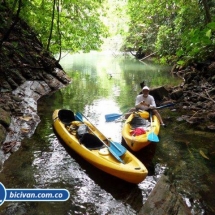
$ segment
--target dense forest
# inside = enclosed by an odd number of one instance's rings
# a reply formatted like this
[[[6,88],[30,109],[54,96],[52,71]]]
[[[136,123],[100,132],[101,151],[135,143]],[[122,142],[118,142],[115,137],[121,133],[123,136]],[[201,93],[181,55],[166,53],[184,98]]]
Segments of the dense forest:
[[[183,111],[178,121],[185,121],[201,131],[215,131],[215,90],[214,86],[215,82],[215,0],[209,0],[143,0],[38,0],[0,0],[0,7],[0,132],[0,141],[6,157],[8,152],[13,153],[21,144],[20,138],[30,136],[39,122],[39,116],[28,121],[28,115],[33,114],[28,112],[29,108],[19,105],[25,95],[22,91],[18,96],[11,93],[27,80],[34,81],[44,81],[50,89],[54,91],[66,84],[70,83],[70,78],[66,76],[59,62],[66,53],[89,52],[93,50],[103,51],[107,46],[109,50],[133,53],[139,60],[151,56],[160,64],[174,65],[172,71],[176,68],[176,73],[184,80],[182,85],[168,88],[168,96],[164,97],[165,102],[174,101],[176,109]],[[207,205],[208,200],[213,194],[213,189],[209,192],[215,173],[209,174],[211,167],[203,169],[201,165],[197,170],[199,179],[192,176],[190,181],[186,180],[186,184],[192,185],[193,180],[196,184],[193,190],[195,198],[191,198],[191,203],[197,205],[201,202],[209,211],[213,211],[213,200]],[[187,168],[189,172],[193,163],[199,164],[195,158],[198,153],[198,144],[189,142],[185,137],[185,140],[177,140],[180,156],[176,157],[173,150],[169,154],[169,150],[165,150],[164,155],[168,158],[172,155],[177,166],[177,174],[170,179],[177,185],[183,172],[183,168]],[[205,144],[205,142],[213,142],[207,140],[206,133],[202,133],[201,147],[205,149],[205,145],[211,148],[211,152],[205,153],[210,155],[210,165],[213,166],[214,152],[212,144]],[[187,149],[189,162],[186,166],[182,155],[181,155]],[[11,115],[20,120],[15,122],[16,130],[9,127],[13,119]],[[36,95],[41,96],[45,94],[40,92],[47,87],[41,87],[35,90]],[[15,174],[14,180],[22,180],[25,174],[20,179],[19,176],[24,172],[18,173],[13,170]],[[172,210],[172,202],[167,198],[163,199],[167,201],[166,208]],[[178,125],[174,131],[178,135],[185,135]],[[208,187],[199,183],[203,178],[207,178]],[[28,124],[30,129],[23,129],[20,122]],[[209,159],[200,148],[200,155],[209,161]],[[4,158],[0,152],[0,167],[2,167]],[[8,132],[11,136],[11,140],[5,139]],[[196,147],[191,154],[191,146],[196,144]],[[182,194],[187,193],[179,187]],[[172,196],[176,196],[171,187]],[[28,163],[23,165],[28,169]],[[163,211],[164,207],[157,207]],[[25,148],[27,144],[23,148],[25,157]],[[18,132],[17,125],[21,128]],[[58,60],[53,56],[59,56]],[[207,68],[201,67],[207,64]],[[207,197],[204,201],[202,196]],[[7,214],[11,214],[9,209]],[[35,110],[31,108],[32,113]],[[201,68],[197,68],[199,64]],[[202,161],[206,165],[206,161]]]
[[[215,8],[215,2],[212,0],[193,0],[189,1],[181,0],[172,0],[162,1],[157,0],[153,1],[129,1],[129,13],[131,17],[130,32],[134,32],[128,36],[128,42],[133,46],[140,47],[144,50],[148,50],[152,52],[157,52],[161,62],[166,63],[177,62],[178,65],[185,65],[196,62],[204,61],[209,58],[214,57],[215,39],[215,18],[214,14]],[[138,7],[138,10],[133,9]]]
[[[73,53],[80,51],[100,50],[102,45],[107,38],[121,38],[122,42],[119,47],[121,51],[128,51],[144,54],[137,57],[156,53],[157,60],[161,63],[176,64],[179,66],[186,66],[195,62],[203,62],[214,58],[215,42],[215,2],[212,0],[193,0],[189,1],[181,0],[148,0],[144,1],[136,0],[85,0],[81,1],[61,0],[46,1],[34,0],[2,0],[2,2],[10,8],[10,19],[6,20],[1,20],[1,28],[5,28],[5,34],[0,45],[9,37],[10,29],[14,27],[18,18],[22,18],[33,30],[41,41],[45,49],[54,53],[59,53],[66,51]]]

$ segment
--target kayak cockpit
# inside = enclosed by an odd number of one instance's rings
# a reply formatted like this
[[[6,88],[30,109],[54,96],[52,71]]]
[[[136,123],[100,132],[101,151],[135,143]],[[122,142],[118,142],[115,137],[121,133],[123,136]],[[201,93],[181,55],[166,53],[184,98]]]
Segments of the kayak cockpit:
[[[81,125],[85,125],[83,122],[77,121],[73,112],[69,110],[64,109],[60,109],[62,110],[59,110],[58,115],[59,120],[64,124],[65,124],[66,129],[68,130],[70,134],[76,136],[81,144],[82,144],[87,148],[91,150],[96,149],[100,149],[105,147],[105,146],[101,140],[96,136],[93,134],[87,132],[87,131],[85,132],[81,135],[77,133],[78,129],[80,126]],[[86,126],[87,128],[87,125]]]

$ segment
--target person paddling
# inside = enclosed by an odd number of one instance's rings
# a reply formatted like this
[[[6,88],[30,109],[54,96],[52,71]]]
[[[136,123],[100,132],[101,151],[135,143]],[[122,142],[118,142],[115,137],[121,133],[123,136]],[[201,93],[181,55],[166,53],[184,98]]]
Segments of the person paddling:
[[[148,86],[144,86],[142,89],[142,94],[140,94],[136,97],[135,106],[136,110],[143,110],[147,111],[151,110],[154,115],[156,115],[159,120],[161,125],[164,127],[166,127],[166,126],[163,121],[161,116],[157,110],[156,107],[156,105],[154,97],[151,95],[149,95],[149,88]]]
[[[131,108],[128,113],[125,114],[125,119],[127,119],[130,115],[132,113],[139,110],[143,110],[147,111],[151,110],[154,115],[156,115],[159,120],[161,125],[164,127],[166,127],[166,126],[163,121],[161,116],[157,110],[155,109],[156,107],[156,105],[154,97],[151,95],[149,95],[149,87],[144,85],[140,93],[136,98],[135,104],[135,108]]]

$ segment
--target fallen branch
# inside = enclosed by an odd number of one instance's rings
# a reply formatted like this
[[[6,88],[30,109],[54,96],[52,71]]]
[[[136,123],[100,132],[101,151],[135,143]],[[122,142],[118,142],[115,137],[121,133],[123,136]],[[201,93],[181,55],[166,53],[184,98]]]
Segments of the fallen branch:
[[[195,112],[190,118],[191,119],[201,110],[199,110]]]
[[[146,59],[151,56],[155,54],[156,53],[158,52],[155,52],[141,59],[140,60],[140,61]]]
[[[209,99],[215,103],[215,102],[208,93],[206,89],[205,91]]]
[[[209,98],[200,94],[194,93],[193,91],[193,95],[194,94],[201,97],[211,101],[215,103],[215,101],[211,98],[209,96]]]

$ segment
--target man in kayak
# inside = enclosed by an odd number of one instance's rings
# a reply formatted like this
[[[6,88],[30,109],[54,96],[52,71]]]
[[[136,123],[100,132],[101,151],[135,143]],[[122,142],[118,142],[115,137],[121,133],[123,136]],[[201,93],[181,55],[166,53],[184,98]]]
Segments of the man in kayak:
[[[143,110],[147,111],[151,110],[154,115],[156,115],[159,120],[161,125],[165,127],[167,127],[166,126],[163,121],[161,116],[157,110],[156,108],[156,104],[153,96],[151,95],[149,95],[149,88],[148,86],[144,86],[142,89],[142,94],[140,94],[136,97],[135,106],[136,110]]]
[[[144,85],[141,92],[136,98],[135,104],[135,108],[130,109],[128,113],[125,114],[125,119],[127,119],[130,115],[132,113],[139,110],[143,110],[147,111],[152,110],[152,113],[157,116],[158,120],[159,118],[160,123],[163,127],[167,127],[166,126],[163,121],[162,118],[159,113],[155,108],[156,108],[156,104],[153,96],[149,95],[149,87],[148,87]]]

